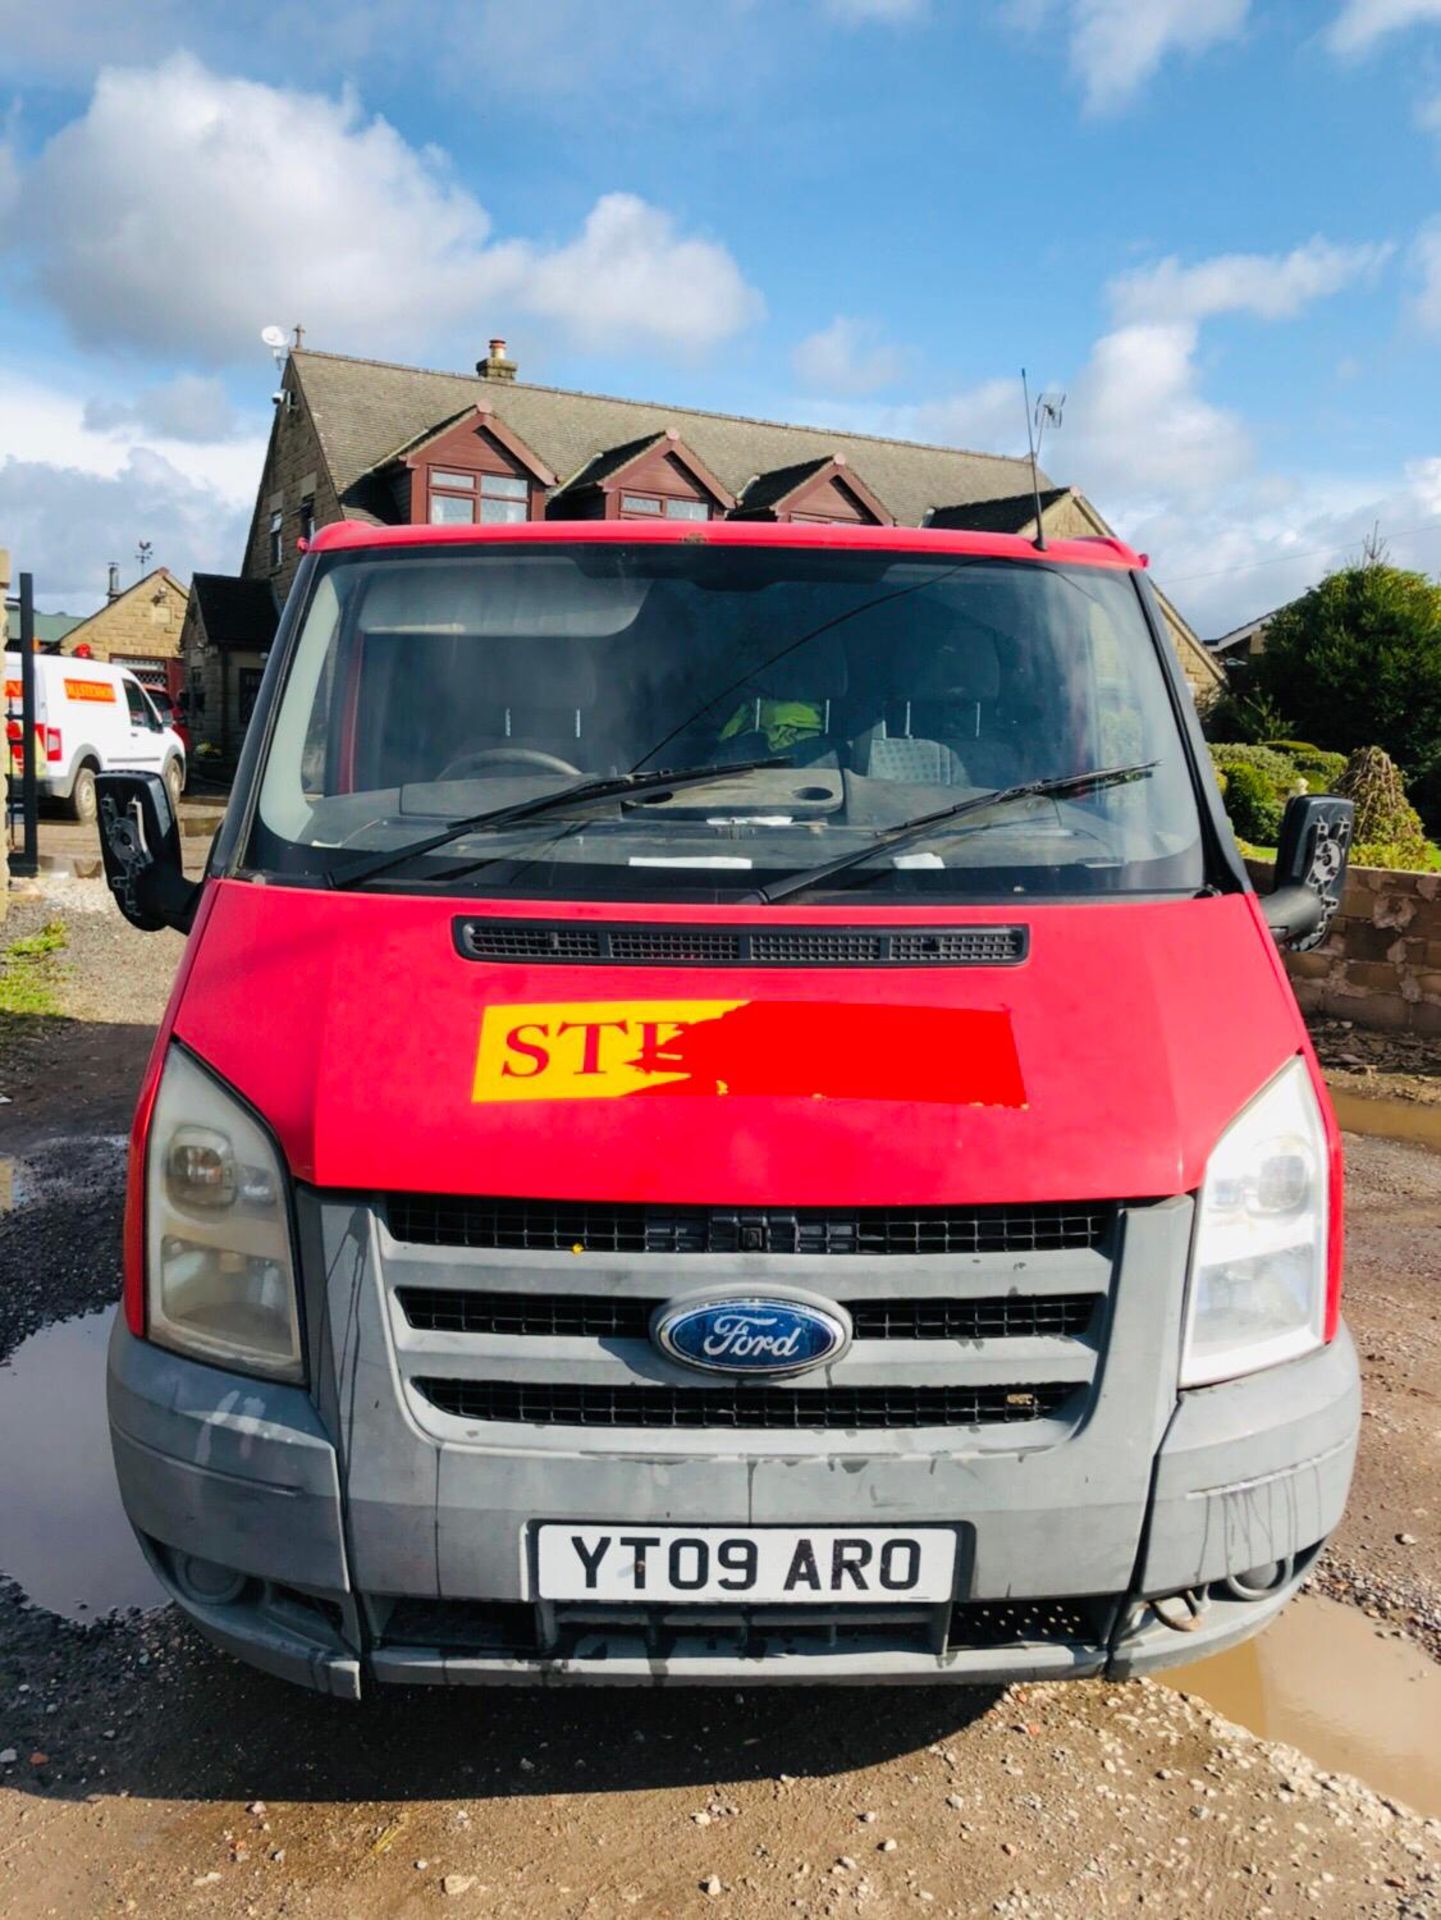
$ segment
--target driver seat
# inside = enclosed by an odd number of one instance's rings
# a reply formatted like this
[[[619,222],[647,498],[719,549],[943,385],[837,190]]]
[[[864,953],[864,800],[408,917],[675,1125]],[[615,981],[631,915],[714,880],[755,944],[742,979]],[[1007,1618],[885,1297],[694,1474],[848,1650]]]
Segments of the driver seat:
[[[582,744],[595,732],[599,694],[598,679],[590,649],[574,641],[536,639],[523,649],[498,652],[480,667],[451,729],[451,750],[442,765],[487,751],[512,747],[542,752],[576,765],[582,765]]]

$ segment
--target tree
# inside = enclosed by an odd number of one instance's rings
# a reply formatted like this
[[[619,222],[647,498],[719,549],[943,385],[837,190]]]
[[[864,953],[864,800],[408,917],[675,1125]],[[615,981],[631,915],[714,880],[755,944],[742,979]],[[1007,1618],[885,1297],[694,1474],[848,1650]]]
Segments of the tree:
[[[1265,649],[1253,668],[1257,688],[1288,716],[1297,733],[1321,746],[1348,753],[1361,746],[1382,746],[1399,765],[1424,805],[1434,789],[1441,802],[1441,587],[1421,574],[1375,562],[1335,572],[1298,600],[1276,614],[1266,630]]]

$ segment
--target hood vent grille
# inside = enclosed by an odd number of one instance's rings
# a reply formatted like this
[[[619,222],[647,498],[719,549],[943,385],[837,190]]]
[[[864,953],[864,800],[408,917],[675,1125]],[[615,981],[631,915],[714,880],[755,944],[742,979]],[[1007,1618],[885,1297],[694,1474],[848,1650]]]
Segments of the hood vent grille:
[[[1019,965],[1028,955],[1028,927],[1017,925],[874,927],[832,927],[812,925],[697,925],[520,920],[461,916],[453,922],[455,949],[466,959],[493,962],[685,967],[954,967]]]

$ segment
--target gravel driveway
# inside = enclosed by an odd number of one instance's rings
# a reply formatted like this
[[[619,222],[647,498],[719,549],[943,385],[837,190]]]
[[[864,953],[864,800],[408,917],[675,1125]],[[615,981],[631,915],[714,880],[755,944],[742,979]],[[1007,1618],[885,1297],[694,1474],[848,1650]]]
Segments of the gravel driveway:
[[[1044,1915],[1076,1920],[1128,1910],[1241,1916],[1429,1916],[1441,1912],[1441,1823],[1229,1724],[1198,1701],[1153,1683],[1019,1686],[1008,1691],[464,1693],[382,1697],[356,1709],[293,1691],[209,1651],[168,1611],[77,1624],[0,1585],[0,1910],[11,1920],[131,1913],[368,1920],[443,1912],[521,1920],[631,1913]],[[0,948],[60,918],[68,944],[53,960],[56,1012],[0,1021],[0,1152],[17,1161],[19,1204],[0,1220],[0,1359],[37,1329],[115,1299],[123,1138],[135,1085],[182,946],[173,935],[137,936],[112,913],[99,883],[66,880],[19,904],[0,928]],[[1409,1149],[1353,1143],[1351,1320],[1368,1365],[1368,1415],[1353,1505],[1322,1576],[1328,1591],[1374,1614],[1374,1633],[1403,1633],[1441,1656],[1441,1499],[1436,1490],[1438,1341],[1435,1295],[1441,1164]]]

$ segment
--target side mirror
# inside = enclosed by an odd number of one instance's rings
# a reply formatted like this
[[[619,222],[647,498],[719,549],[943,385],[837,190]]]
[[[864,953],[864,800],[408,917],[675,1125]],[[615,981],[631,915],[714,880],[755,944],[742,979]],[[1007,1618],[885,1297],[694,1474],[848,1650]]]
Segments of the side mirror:
[[[1294,951],[1306,951],[1322,944],[1340,907],[1354,825],[1354,802],[1333,795],[1295,795],[1288,803],[1283,818],[1275,866],[1274,887],[1263,903],[1267,924],[1278,941]]]
[[[102,772],[96,776],[97,816],[105,875],[122,915],[140,931],[153,931],[169,927],[188,933],[198,906],[200,887],[184,876],[179,824],[163,778],[153,772]]]

